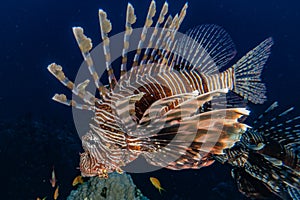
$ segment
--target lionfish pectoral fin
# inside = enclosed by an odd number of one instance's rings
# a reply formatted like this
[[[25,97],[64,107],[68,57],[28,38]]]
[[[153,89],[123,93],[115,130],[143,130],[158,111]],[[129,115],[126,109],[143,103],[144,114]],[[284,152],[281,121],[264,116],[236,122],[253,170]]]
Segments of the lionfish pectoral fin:
[[[290,196],[293,200],[300,200],[300,189],[298,189],[288,186],[288,192]]]
[[[141,99],[145,94],[144,92],[141,92],[137,94],[131,94],[133,95],[126,96],[114,102],[113,102],[115,109],[116,118],[118,118],[118,119],[123,126],[122,128],[129,134],[127,135],[131,135],[132,131],[134,131],[136,128],[138,124],[138,121],[135,110],[135,103]]]
[[[279,166],[283,165],[283,162],[282,161],[278,159],[267,155],[263,155],[265,159],[272,163],[273,164],[277,166]]]
[[[259,115],[253,124],[253,131],[247,133],[247,137],[256,143],[260,142],[263,143],[263,148],[259,149],[259,153],[267,159],[275,164],[277,163],[280,164],[281,162],[285,165],[297,171],[300,171],[300,157],[299,153],[300,141],[300,126],[299,119],[300,121],[300,116],[294,116],[291,112],[293,109],[293,107],[277,113],[275,108],[277,108],[279,103],[275,102],[265,110],[263,114]],[[246,139],[246,145],[249,143]]]
[[[178,124],[185,118],[190,117],[197,114],[200,107],[205,103],[212,100],[214,97],[219,96],[228,92],[228,89],[221,89],[199,95],[196,91],[189,93],[175,95],[161,99],[152,104],[146,111],[138,126],[138,128],[146,130],[144,132],[150,136],[156,133],[163,128],[167,128],[168,126],[172,126]],[[167,107],[176,101],[180,103],[173,108]]]
[[[125,105],[123,104],[127,104],[131,105],[134,104],[142,98],[145,94],[144,92],[139,92],[141,93],[131,95],[129,96],[124,97],[120,99],[116,102],[115,103],[117,109],[123,106]]]
[[[197,125],[197,134],[194,141],[198,142],[202,142],[201,150],[204,151],[219,155],[222,154],[224,149],[231,148],[234,144],[240,140],[241,136],[248,128],[248,126],[242,123],[238,122],[238,119],[243,116],[247,116],[249,113],[249,111],[243,108],[234,108],[230,109],[225,109],[215,110],[199,114],[192,117],[184,120],[188,122],[196,121]]]
[[[205,112],[190,117],[186,117],[182,119],[175,115],[167,120],[159,121],[155,121],[155,124],[148,125],[145,132],[148,133],[146,141],[142,144],[151,146],[152,151],[150,151],[143,153],[149,163],[157,166],[168,167],[173,169],[194,168],[198,168],[212,164],[212,160],[208,158],[203,160],[203,155],[216,154],[223,154],[223,149],[230,148],[240,139],[241,135],[248,127],[244,124],[237,122],[238,118],[249,113],[246,109],[239,108],[228,109]]]
[[[166,168],[174,170],[191,169],[198,169],[212,165],[215,161],[211,156],[210,154],[203,155],[202,157],[197,157],[189,155],[190,152],[183,155],[181,156],[177,159],[167,165]]]
[[[239,191],[244,195],[250,198],[268,198],[273,196],[272,194],[263,183],[251,176],[243,169],[241,168],[234,168],[233,170],[232,168],[231,174],[237,185]]]
[[[163,98],[156,101],[145,111],[141,120],[140,121],[140,125],[142,125],[149,124],[150,120],[153,121],[154,119],[161,118],[165,111],[168,107],[176,102],[183,102],[195,97],[199,94],[195,92],[190,92],[192,93],[187,93],[179,94]]]
[[[245,164],[245,171],[254,178],[260,181],[274,194],[279,196],[284,199],[288,198],[289,196],[287,189],[289,187],[300,189],[300,174],[296,171],[282,164],[283,165],[276,165],[265,158],[264,156],[257,153],[250,153],[246,163]]]
[[[261,83],[261,79],[260,77],[264,66],[271,52],[271,47],[273,44],[273,39],[270,37],[265,40],[239,60],[233,67],[234,71],[234,91],[248,100],[254,103],[263,103],[266,99],[265,93],[266,89],[265,84]]]

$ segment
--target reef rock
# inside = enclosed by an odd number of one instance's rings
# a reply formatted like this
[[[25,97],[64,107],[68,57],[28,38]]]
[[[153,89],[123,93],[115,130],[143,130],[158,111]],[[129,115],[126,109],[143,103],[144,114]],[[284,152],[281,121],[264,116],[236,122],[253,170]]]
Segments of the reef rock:
[[[131,176],[125,173],[121,174],[115,173],[110,174],[108,179],[102,179],[97,177],[93,177],[83,184],[78,187],[77,190],[72,190],[67,200],[124,200],[148,200],[148,198],[142,195],[141,191],[136,187],[132,180]]]

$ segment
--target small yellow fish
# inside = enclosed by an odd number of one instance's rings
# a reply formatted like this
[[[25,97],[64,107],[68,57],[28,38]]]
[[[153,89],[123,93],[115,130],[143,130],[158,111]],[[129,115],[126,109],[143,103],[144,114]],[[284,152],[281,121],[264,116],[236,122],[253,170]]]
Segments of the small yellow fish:
[[[57,199],[59,195],[59,186],[56,187],[56,188],[53,196],[54,200],[58,200]]]
[[[155,186],[154,187],[158,189],[161,194],[161,190],[166,190],[162,188],[160,182],[157,178],[153,177],[150,177],[150,179],[151,183]]]
[[[53,168],[50,181],[52,187],[54,188],[56,184],[57,180],[56,179],[54,168],[54,165]]]
[[[82,184],[83,183],[83,179],[82,176],[78,175],[80,176],[76,176],[73,181],[72,184],[72,186],[76,186],[78,184]]]

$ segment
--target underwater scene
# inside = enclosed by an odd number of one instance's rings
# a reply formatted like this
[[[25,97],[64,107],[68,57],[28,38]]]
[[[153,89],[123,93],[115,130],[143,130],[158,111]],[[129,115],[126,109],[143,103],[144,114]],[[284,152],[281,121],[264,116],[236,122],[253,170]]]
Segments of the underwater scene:
[[[300,200],[300,66],[298,60],[300,49],[300,2],[293,0],[284,1],[274,0],[257,1],[217,0],[206,1],[202,0],[119,0],[103,1],[99,0],[25,1],[10,0],[1,4],[1,33],[2,38],[0,79],[1,83],[0,108],[0,119],[1,199],[22,200],[148,200],[248,200],[252,199],[289,200]]]

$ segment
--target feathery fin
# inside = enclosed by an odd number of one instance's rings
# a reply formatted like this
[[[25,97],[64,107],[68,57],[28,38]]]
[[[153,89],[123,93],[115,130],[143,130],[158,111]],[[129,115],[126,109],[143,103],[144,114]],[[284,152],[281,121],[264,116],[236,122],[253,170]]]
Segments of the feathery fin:
[[[264,199],[269,197],[273,195],[272,194],[265,186],[262,182],[256,179],[246,172],[244,169],[240,168],[234,168],[233,170],[232,168],[231,174],[233,178],[237,184],[238,190],[244,195],[249,198],[258,199]]]
[[[293,200],[300,200],[300,189],[297,189],[289,186],[288,189],[289,194]]]
[[[262,118],[263,120],[264,116],[265,116],[271,111],[275,109],[277,106],[278,108],[278,103],[276,100],[271,106],[264,111],[265,112],[260,115],[259,116],[253,123],[253,125],[257,124],[260,120],[261,121]]]
[[[234,57],[236,53],[235,46],[229,34],[221,27],[216,25],[210,24],[206,24],[204,25],[198,26],[187,31],[186,35],[179,39],[178,44],[176,51],[183,56],[177,58],[176,61],[177,65],[180,65],[180,68],[197,69],[199,72],[207,74],[215,73],[218,70],[223,67]]]
[[[155,112],[160,110],[155,108],[153,115],[153,119],[143,121],[143,124],[138,125],[139,137],[143,141],[145,137],[148,142],[141,142],[143,146],[143,149],[147,149],[147,153],[143,154],[148,162],[154,165],[167,167],[171,169],[183,169],[189,166],[192,168],[198,168],[212,164],[213,161],[203,157],[202,160],[202,155],[207,153],[222,154],[224,149],[232,147],[240,138],[242,133],[247,130],[248,126],[237,121],[242,115],[248,115],[250,112],[242,108],[224,109],[220,109],[197,114],[198,108],[208,101],[210,101],[216,96],[226,93],[226,90],[218,90],[207,94],[197,95],[194,93],[183,95],[173,95],[176,97],[168,97],[159,104],[163,107],[168,104],[173,100],[180,98],[187,99],[173,109],[155,116]],[[193,104],[194,109],[182,108],[185,104]],[[148,115],[143,117],[151,118]],[[214,123],[213,128],[211,123]]]

